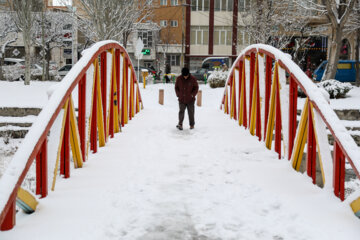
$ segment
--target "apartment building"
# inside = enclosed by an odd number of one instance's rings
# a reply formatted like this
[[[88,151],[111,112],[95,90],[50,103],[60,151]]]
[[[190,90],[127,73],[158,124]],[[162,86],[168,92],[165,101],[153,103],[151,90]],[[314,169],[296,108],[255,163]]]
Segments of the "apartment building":
[[[187,0],[186,27],[186,54],[185,56],[187,65],[192,69],[201,67],[201,62],[208,57],[228,57],[234,60],[242,49],[250,43],[250,36],[246,33],[241,13],[247,11],[250,7],[250,0]]]

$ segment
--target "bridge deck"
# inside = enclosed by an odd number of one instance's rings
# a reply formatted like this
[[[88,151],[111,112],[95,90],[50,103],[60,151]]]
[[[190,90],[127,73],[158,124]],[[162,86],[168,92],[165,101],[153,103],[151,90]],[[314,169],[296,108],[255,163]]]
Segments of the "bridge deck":
[[[276,153],[265,150],[264,143],[261,143],[219,111],[219,101],[223,92],[219,89],[214,90],[203,86],[203,107],[196,109],[196,130],[189,131],[186,118],[183,132],[175,129],[178,108],[172,85],[165,86],[165,105],[161,106],[157,104],[158,88],[164,86],[156,85],[141,91],[146,108],[123,129],[123,133],[116,135],[105,148],[101,148],[98,154],[90,156],[89,160],[81,170],[72,170],[71,180],[59,179],[55,191],[40,202],[37,212],[31,215],[18,214],[17,224],[13,231],[0,232],[0,239],[157,239],[338,239],[357,239],[360,235],[360,221],[355,218],[348,204],[341,204],[338,199],[313,185],[307,177],[292,170],[286,160],[278,161]]]

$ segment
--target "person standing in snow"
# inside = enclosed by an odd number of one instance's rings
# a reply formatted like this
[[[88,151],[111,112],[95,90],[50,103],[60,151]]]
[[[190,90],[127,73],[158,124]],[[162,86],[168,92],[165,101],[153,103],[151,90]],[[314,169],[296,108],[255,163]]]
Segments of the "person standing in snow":
[[[181,75],[176,78],[175,88],[176,94],[178,98],[179,104],[179,121],[177,126],[176,126],[179,130],[183,130],[183,126],[182,126],[184,118],[185,109],[187,109],[188,115],[189,117],[190,129],[194,129],[195,121],[194,117],[195,109],[194,104],[195,106],[195,97],[197,93],[199,87],[196,78],[191,75],[188,68],[184,67],[182,70]]]

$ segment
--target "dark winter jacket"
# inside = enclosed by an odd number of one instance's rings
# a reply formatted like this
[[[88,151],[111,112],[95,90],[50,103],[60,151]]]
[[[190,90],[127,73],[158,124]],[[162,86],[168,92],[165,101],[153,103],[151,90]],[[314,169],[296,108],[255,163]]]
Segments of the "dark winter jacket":
[[[189,74],[189,77],[186,79],[181,75],[177,77],[175,85],[175,89],[179,102],[184,103],[188,103],[193,102],[195,101],[195,97],[198,91],[198,84],[196,78]]]

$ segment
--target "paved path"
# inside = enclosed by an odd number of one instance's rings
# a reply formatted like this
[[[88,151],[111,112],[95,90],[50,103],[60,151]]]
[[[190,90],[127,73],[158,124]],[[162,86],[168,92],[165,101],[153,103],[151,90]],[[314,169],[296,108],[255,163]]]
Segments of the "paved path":
[[[194,240],[283,239],[357,239],[360,235],[360,221],[354,217],[348,206],[339,202],[336,198],[310,183],[309,178],[292,170],[286,160],[279,161],[274,152],[265,150],[264,143],[259,142],[218,110],[221,90],[203,89],[204,107],[196,109],[197,122],[195,130],[189,130],[186,122],[184,131],[175,130],[177,115],[177,103],[171,85],[165,87],[165,106],[157,105],[157,86],[142,91],[146,108],[133,120],[105,147],[100,149],[98,154],[92,155],[82,170],[72,170],[71,180],[60,179],[57,183],[56,191],[41,201],[37,212],[32,215],[19,214],[17,225],[14,230],[0,233],[0,239],[80,239],[163,240],[190,239]]]

